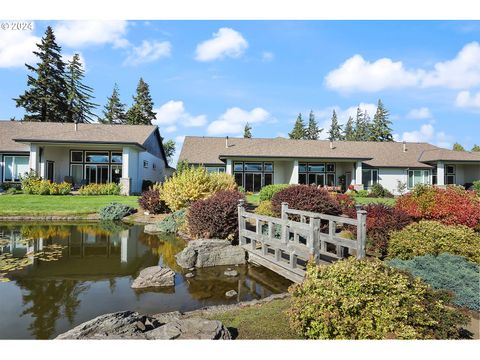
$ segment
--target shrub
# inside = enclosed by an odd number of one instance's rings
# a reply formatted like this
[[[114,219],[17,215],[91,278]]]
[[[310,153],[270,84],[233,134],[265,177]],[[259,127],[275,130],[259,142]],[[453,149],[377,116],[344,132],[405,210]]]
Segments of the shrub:
[[[480,310],[480,266],[468,261],[463,257],[445,253],[437,256],[429,255],[415,257],[410,260],[406,260],[394,259],[388,262],[388,265],[409,272],[415,277],[419,277],[436,289],[444,289],[450,291],[454,294],[453,302],[457,305],[478,311]]]
[[[256,206],[255,213],[261,215],[262,215],[275,217],[276,215],[273,209],[271,201],[265,200],[266,201],[261,201],[257,207]]]
[[[480,195],[480,180],[478,180],[473,182],[473,191],[477,192],[478,195]]]
[[[383,187],[381,184],[377,183],[372,186],[368,195],[368,197],[379,198],[392,198],[394,197],[393,194]]]
[[[404,211],[416,220],[436,220],[448,225],[465,225],[474,228],[480,225],[480,198],[472,191],[467,191],[459,187],[454,187],[450,186],[445,189],[436,188],[431,186],[417,186],[411,193],[399,197],[396,202],[396,207]]]
[[[133,213],[134,211],[135,210],[131,207],[124,204],[122,204],[113,202],[100,209],[100,212],[99,212],[101,220],[120,220],[124,217]]]
[[[274,211],[277,215],[281,215],[281,203],[287,201],[289,208],[293,209],[313,212],[334,215],[338,215],[342,212],[339,203],[331,197],[327,190],[315,186],[303,185],[292,185],[280,191],[273,196],[272,201],[272,206]]]
[[[160,190],[161,198],[168,206],[171,210],[175,211],[187,207],[193,202],[197,200],[206,198],[221,190],[234,190],[238,187],[232,175],[224,173],[210,173],[203,167],[186,167],[180,172],[175,173],[161,185],[153,187]]]
[[[158,223],[158,229],[162,232],[172,234],[174,234],[183,226],[185,222],[185,217],[186,211],[187,210],[183,209],[175,212],[166,216],[165,218]]]
[[[357,190],[355,196],[358,197],[368,197],[369,193],[368,194],[368,190]]]
[[[119,195],[121,190],[121,188],[119,184],[114,183],[98,184],[93,183],[81,187],[79,190],[79,194],[82,195]]]
[[[339,204],[342,210],[342,214],[350,215],[354,213],[356,213],[355,204],[355,199],[351,196],[349,194],[331,193],[331,195]]]
[[[68,195],[71,190],[71,185],[65,182],[59,184],[59,183],[50,182],[49,180],[44,180],[40,177],[33,171],[30,171],[26,176],[21,179],[21,184],[22,190],[25,194],[46,195]]]
[[[152,214],[156,214],[167,213],[169,210],[164,201],[160,199],[160,194],[159,190],[155,189],[150,189],[152,190],[147,190],[142,193],[138,200],[139,205],[145,210]]]
[[[308,265],[304,282],[289,289],[292,295],[292,305],[289,311],[291,326],[302,336],[309,339],[442,339],[459,337],[458,326],[468,323],[468,318],[449,305],[447,294],[435,291],[418,278],[414,279],[410,276],[398,270],[385,265],[380,260],[358,260],[352,258],[339,261],[329,266]]]
[[[11,187],[7,189],[6,192],[7,195],[13,195],[17,194],[17,189],[15,187]]]
[[[411,224],[400,231],[392,233],[389,243],[387,252],[389,258],[411,259],[416,256],[421,256],[429,254],[434,255],[438,255],[442,253],[449,253],[465,257],[473,262],[480,263],[480,234],[472,229],[462,225],[452,226],[448,226],[436,221],[419,221],[421,222]]]
[[[265,186],[260,190],[259,195],[259,200],[262,201],[270,201],[275,194],[289,186],[288,184],[274,184]]]
[[[192,236],[199,238],[206,238],[235,239],[238,235],[238,201],[246,197],[237,191],[228,190],[226,191],[221,191],[209,198],[203,200],[199,200],[193,203],[189,208],[187,218],[189,231]]]
[[[142,188],[141,186],[142,192],[143,192],[149,189],[153,186],[153,182],[150,180],[142,180]]]

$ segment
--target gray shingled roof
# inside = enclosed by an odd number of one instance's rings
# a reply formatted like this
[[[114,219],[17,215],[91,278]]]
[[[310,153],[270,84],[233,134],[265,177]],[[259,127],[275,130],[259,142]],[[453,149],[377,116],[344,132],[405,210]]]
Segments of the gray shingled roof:
[[[437,148],[438,149],[426,150],[420,155],[420,160],[425,162],[443,160],[447,161],[474,162],[480,162],[480,152],[455,151],[445,149]]]
[[[45,142],[76,143],[80,142],[103,143],[134,144],[142,147],[148,137],[155,131],[157,127],[152,125],[114,125],[92,124],[79,124],[76,131],[73,123],[48,123],[32,122],[10,121],[0,121],[0,151],[29,151],[29,146],[21,142]]]
[[[335,141],[331,150],[329,141],[307,140],[293,140],[282,138],[263,139],[259,138],[248,139],[240,138],[228,138],[228,148],[223,137],[186,137],[178,160],[187,160],[192,163],[215,164],[223,164],[222,159],[240,157],[291,158],[305,159],[314,158],[346,160],[344,159],[361,160],[367,165],[378,167],[420,167],[427,168],[431,166],[419,160],[422,154],[432,150],[442,150],[445,155],[454,151],[439,148],[427,143],[406,143],[407,152],[403,152],[403,142],[377,142]]]

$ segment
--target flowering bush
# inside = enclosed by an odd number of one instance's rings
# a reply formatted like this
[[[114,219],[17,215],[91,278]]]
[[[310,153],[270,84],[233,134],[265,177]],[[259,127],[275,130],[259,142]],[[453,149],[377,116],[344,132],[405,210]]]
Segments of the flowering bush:
[[[114,183],[100,184],[92,183],[87,185],[83,186],[79,189],[79,194],[82,195],[119,195],[121,190],[121,188],[119,184]]]
[[[71,185],[65,182],[61,183],[55,183],[48,180],[44,180],[33,171],[30,171],[26,176],[21,178],[21,186],[22,190],[25,194],[46,195],[68,195],[71,190]]]
[[[221,191],[206,199],[195,201],[189,208],[187,216],[188,228],[191,235],[197,238],[207,238],[234,239],[238,237],[238,203],[240,199],[245,199],[244,195],[234,190]]]
[[[159,190],[155,189],[150,189],[152,190],[147,190],[142,193],[138,200],[139,205],[145,210],[152,214],[156,214],[167,213],[169,209],[168,208],[163,200],[161,200]]]
[[[445,189],[442,189],[424,185],[416,187],[411,193],[399,197],[396,202],[396,208],[404,211],[416,220],[426,219],[427,220],[436,220],[448,225],[465,225],[469,227],[474,228],[480,225],[480,199],[474,191],[468,191],[456,186],[450,186]]]
[[[468,322],[468,318],[452,307],[447,294],[435,291],[418,278],[414,278],[377,260],[359,260],[351,259],[338,261],[328,266],[316,266],[310,263],[307,268],[306,278],[303,283],[290,288],[292,296],[292,305],[289,310],[290,324],[302,336],[308,339],[446,339],[459,337],[458,325],[463,325]]]

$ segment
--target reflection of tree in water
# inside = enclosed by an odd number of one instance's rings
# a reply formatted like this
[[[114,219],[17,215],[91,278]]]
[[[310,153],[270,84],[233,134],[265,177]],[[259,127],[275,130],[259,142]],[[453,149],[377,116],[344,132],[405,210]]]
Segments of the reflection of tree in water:
[[[20,278],[16,280],[17,285],[22,289],[22,295],[24,310],[21,315],[29,315],[34,319],[28,328],[36,339],[47,339],[52,337],[55,333],[55,327],[56,323],[60,318],[65,317],[73,327],[76,313],[80,303],[78,296],[83,292],[87,290],[88,286],[76,280],[52,280],[44,281],[37,279],[24,279]]]
[[[139,241],[150,248],[152,254],[157,255],[162,258],[163,264],[164,265],[169,267],[173,270],[177,272],[181,271],[181,269],[176,262],[175,255],[182,251],[186,244],[184,240],[173,235],[151,235],[144,233],[140,233],[139,237]]]

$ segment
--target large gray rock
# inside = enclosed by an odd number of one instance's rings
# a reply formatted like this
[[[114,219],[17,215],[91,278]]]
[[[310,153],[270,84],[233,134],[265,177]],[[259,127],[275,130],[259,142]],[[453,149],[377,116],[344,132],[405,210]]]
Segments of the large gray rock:
[[[224,265],[232,265],[245,264],[245,251],[239,246],[232,245],[228,240],[210,239],[206,239],[204,240],[193,240],[189,242],[187,247],[183,251],[176,255],[177,264],[183,268],[188,268],[197,267],[197,268]]]
[[[137,289],[147,288],[154,287],[159,287],[174,286],[174,280],[175,272],[167,267],[154,266],[143,269],[138,276],[131,285],[132,288]]]
[[[149,224],[145,225],[144,230],[145,233],[152,234],[157,234],[161,233],[161,231],[156,223],[154,224]]]
[[[199,318],[179,319],[180,314],[173,314],[169,317],[155,318],[130,311],[126,311],[103,315],[79,325],[71,330],[56,337],[56,339],[143,339],[154,340],[183,339],[231,339],[231,336],[227,328],[219,321]]]

